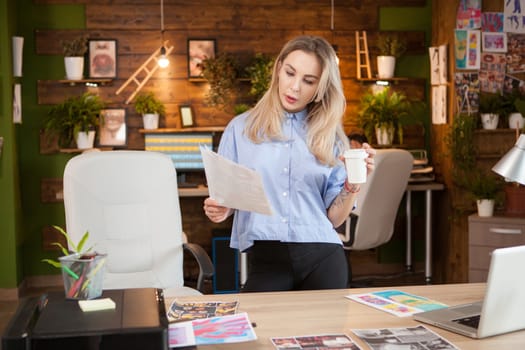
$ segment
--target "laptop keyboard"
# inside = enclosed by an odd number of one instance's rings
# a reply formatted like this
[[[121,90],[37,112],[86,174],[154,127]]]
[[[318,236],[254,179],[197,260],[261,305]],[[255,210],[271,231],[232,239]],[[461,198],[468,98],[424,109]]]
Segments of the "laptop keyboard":
[[[453,322],[454,322],[467,326],[477,329],[479,325],[480,317],[480,315],[473,315],[475,316],[471,316],[453,320]]]

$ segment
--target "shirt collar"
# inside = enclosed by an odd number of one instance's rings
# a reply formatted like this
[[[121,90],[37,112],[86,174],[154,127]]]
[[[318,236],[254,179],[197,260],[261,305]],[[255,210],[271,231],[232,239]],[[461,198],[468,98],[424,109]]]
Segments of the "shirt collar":
[[[286,118],[289,119],[294,119],[295,116],[295,119],[303,121],[306,119],[308,113],[307,109],[300,110],[302,111],[292,113],[286,112],[285,113]]]

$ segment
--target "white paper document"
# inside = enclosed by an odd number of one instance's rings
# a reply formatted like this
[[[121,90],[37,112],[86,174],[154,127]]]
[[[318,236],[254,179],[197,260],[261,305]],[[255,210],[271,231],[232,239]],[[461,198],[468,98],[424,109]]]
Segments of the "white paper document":
[[[270,203],[266,195],[260,175],[255,171],[231,161],[206,148],[207,147],[200,146],[210,196],[221,205],[226,207],[268,215],[272,215],[273,211]]]

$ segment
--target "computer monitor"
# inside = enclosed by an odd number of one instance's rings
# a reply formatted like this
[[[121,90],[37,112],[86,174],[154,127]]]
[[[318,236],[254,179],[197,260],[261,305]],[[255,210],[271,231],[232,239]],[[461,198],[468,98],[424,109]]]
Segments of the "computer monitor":
[[[185,172],[204,172],[204,166],[199,146],[204,146],[213,149],[213,133],[175,133],[173,134],[145,134],[145,150],[160,152],[168,155],[172,160],[177,172],[180,186],[190,185],[186,183]]]

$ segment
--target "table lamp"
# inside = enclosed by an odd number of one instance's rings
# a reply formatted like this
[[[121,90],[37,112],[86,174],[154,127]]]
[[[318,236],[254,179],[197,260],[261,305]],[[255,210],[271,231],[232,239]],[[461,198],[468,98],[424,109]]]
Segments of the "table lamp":
[[[525,185],[525,134],[521,134],[513,148],[508,151],[498,162],[492,169],[493,171],[509,180]]]

